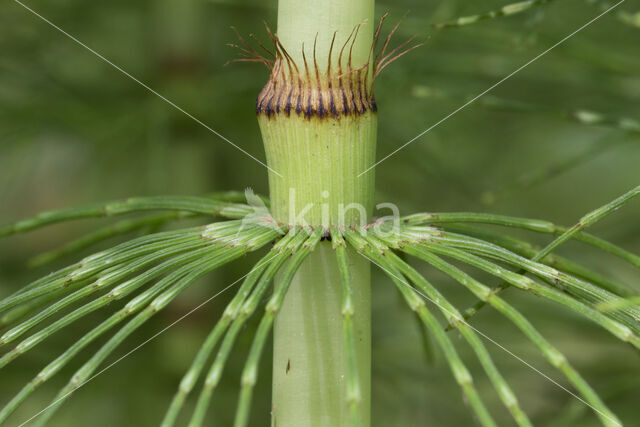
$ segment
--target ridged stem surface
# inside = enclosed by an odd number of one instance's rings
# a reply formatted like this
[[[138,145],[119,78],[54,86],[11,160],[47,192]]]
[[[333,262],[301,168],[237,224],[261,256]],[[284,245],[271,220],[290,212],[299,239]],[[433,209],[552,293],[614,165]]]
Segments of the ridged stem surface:
[[[373,0],[280,0],[279,5],[277,34],[284,57],[275,63],[270,80],[258,100],[258,118],[263,137],[268,165],[279,174],[268,173],[272,214],[277,221],[290,225],[309,225],[326,231],[330,228],[366,224],[371,220],[373,197],[374,173],[357,176],[374,163],[377,119],[369,66],[357,70],[369,61],[373,37]],[[323,239],[302,264],[292,281],[274,324],[274,336],[272,426],[283,427],[370,425],[370,265],[364,258],[354,254],[349,258],[353,311],[347,320],[353,329],[360,396],[358,406],[359,416],[353,416],[350,390],[354,386],[348,384],[349,356],[353,353],[343,339],[342,281],[332,243]]]

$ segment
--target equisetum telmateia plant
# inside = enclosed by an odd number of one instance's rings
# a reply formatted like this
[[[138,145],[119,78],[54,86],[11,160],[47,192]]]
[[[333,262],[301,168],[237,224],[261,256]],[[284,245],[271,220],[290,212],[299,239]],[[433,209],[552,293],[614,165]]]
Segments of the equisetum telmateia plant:
[[[565,378],[576,395],[606,426],[618,426],[622,423],[561,352],[538,332],[533,324],[500,294],[508,287],[535,294],[551,303],[576,312],[624,342],[640,350],[640,307],[630,288],[551,252],[571,238],[618,257],[640,269],[640,257],[583,231],[640,193],[640,187],[582,217],[573,227],[566,228],[545,221],[478,213],[422,213],[378,219],[372,218],[377,112],[373,89],[375,77],[390,63],[417,46],[408,41],[389,49],[391,36],[381,37],[382,22],[374,26],[374,0],[279,0],[277,35],[269,33],[273,44],[253,46],[240,37],[240,60],[265,63],[271,75],[256,104],[269,170],[270,199],[233,192],[196,197],[143,197],[73,209],[47,212],[0,228],[1,237],[68,220],[139,213],[139,218],[123,219],[40,259],[45,262],[113,236],[191,216],[219,218],[206,226],[150,233],[91,255],[32,283],[1,300],[0,370],[68,325],[118,300],[128,302],[110,314],[40,371],[0,409],[2,423],[42,384],[52,378],[100,337],[109,339],[75,372],[50,405],[30,421],[43,426],[66,400],[99,370],[108,356],[129,336],[200,277],[255,250],[265,254],[233,288],[236,293],[192,360],[162,420],[163,427],[175,425],[189,395],[194,394],[195,410],[183,420],[193,427],[202,425],[232,349],[246,322],[254,315],[260,318],[240,381],[235,426],[249,426],[250,407],[259,364],[269,335],[273,330],[272,426],[370,426],[370,363],[371,357],[370,268],[381,268],[433,336],[477,421],[484,426],[496,425],[439,316],[468,343],[505,406],[520,427],[532,424],[492,359],[485,336],[468,323],[470,316],[487,304],[521,331]],[[413,256],[454,279],[476,297],[479,303],[465,311],[454,306],[405,259]],[[541,250],[485,224],[548,234],[556,238]],[[492,288],[461,269],[460,263],[499,279],[500,285]]]

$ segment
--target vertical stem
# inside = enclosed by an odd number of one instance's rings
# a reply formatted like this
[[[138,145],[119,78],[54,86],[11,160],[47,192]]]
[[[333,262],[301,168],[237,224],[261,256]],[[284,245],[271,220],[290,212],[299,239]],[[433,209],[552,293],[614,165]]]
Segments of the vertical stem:
[[[278,37],[295,61],[302,64],[301,45],[305,45],[308,50],[314,43],[317,36],[317,56],[320,68],[324,69],[328,61],[331,42],[334,32],[336,32],[336,45],[341,46],[358,24],[365,23],[360,30],[360,35],[353,48],[353,63],[356,68],[367,62],[373,36],[374,0],[278,0]],[[333,50],[333,60],[337,57],[339,51]]]
[[[373,0],[280,0],[278,12],[278,56],[269,81],[258,98],[257,108],[268,164],[276,173],[270,172],[269,179],[272,213],[276,220],[291,225],[308,225],[325,230],[369,223],[372,212],[374,173],[357,176],[374,163],[377,125],[376,108],[373,94],[370,58],[373,36]],[[354,425],[353,420],[359,420],[364,427],[370,425],[370,267],[368,261],[355,253],[349,256],[349,274],[352,279],[353,305],[353,328],[360,394],[359,417],[350,417],[347,384],[348,363],[343,332],[342,293],[341,276],[332,244],[324,239],[303,263],[291,284],[275,321],[274,336],[272,425],[277,427],[334,426]]]
[[[274,334],[273,396],[272,426],[349,426],[349,406],[346,381],[348,365],[342,332],[343,317],[341,307],[342,294],[341,281],[335,255],[330,245],[323,241],[304,263],[292,283],[276,321]],[[354,307],[355,348],[361,397],[360,418],[363,426],[369,425],[370,399],[370,273],[369,263],[362,257],[354,253],[350,256]]]

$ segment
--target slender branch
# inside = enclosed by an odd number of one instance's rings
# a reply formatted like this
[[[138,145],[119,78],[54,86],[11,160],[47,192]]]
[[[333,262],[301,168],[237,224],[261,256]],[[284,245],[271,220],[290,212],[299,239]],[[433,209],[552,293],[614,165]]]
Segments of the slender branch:
[[[477,213],[420,213],[401,218],[403,222],[408,225],[431,224],[464,223],[478,223],[496,225],[523,229],[543,233],[561,235],[569,230],[569,228],[559,226],[547,221],[491,214]],[[624,260],[636,267],[640,268],[640,256],[634,254],[595,236],[579,231],[574,234],[571,237],[579,241],[607,252]]]
[[[32,300],[13,309],[4,314],[0,319],[0,329],[3,329],[13,324],[22,319],[29,314],[48,305],[53,301],[56,301],[74,291],[75,291],[91,282],[88,280],[73,283],[67,287]]]
[[[33,217],[25,219],[0,227],[0,237],[28,231],[59,222],[87,218],[114,216],[137,212],[157,210],[174,211],[182,211],[234,219],[242,218],[253,212],[250,206],[212,200],[207,198],[182,196],[160,196],[156,197],[141,197],[68,209],[43,212]]]
[[[356,354],[354,330],[353,319],[355,311],[353,299],[353,288],[348,265],[348,261],[345,242],[339,231],[335,227],[331,233],[333,240],[333,246],[335,250],[342,283],[342,305],[343,327],[343,337],[345,353],[344,356],[347,367],[346,392],[347,406],[349,409],[349,419],[351,427],[357,427],[361,425],[360,409],[361,393],[359,383]]]
[[[99,351],[74,374],[68,384],[61,390],[47,409],[36,423],[34,427],[42,427],[56,411],[71,395],[77,389],[90,380],[94,372],[107,357],[133,332],[158,312],[164,308],[183,291],[197,279],[233,259],[233,255],[227,257],[223,256],[219,259],[214,259],[197,267],[191,269],[185,274],[171,287],[158,296],[141,312],[123,327],[105,344],[101,347]],[[264,244],[269,241],[275,236],[267,232]]]
[[[0,422],[5,421],[8,416],[37,388],[52,377],[78,353],[92,341],[107,331],[130,315],[143,308],[153,297],[149,291],[142,294],[145,298],[136,298],[131,301],[122,309],[111,316],[71,346],[61,355],[47,366],[34,378],[17,393],[4,407],[0,412]],[[190,272],[202,265],[215,259],[215,255],[205,258],[195,264],[190,264],[178,270],[161,281],[162,287],[153,287],[156,293],[172,285]]]
[[[115,301],[123,298],[149,281],[178,266],[184,269],[188,269],[200,258],[216,253],[219,249],[204,248],[164,263],[140,275],[121,284],[108,293],[62,317],[50,325],[26,338],[12,350],[4,354],[0,360],[0,368],[4,367],[13,360],[26,352],[53,334],[75,321]],[[142,294],[141,297],[156,293],[166,285],[165,281],[161,280]]]
[[[250,239],[254,239],[262,233],[265,227],[260,224],[243,224],[239,221],[227,221],[204,226],[182,230],[158,233],[132,240],[107,250],[86,257],[77,263],[53,273],[28,285],[0,302],[0,312],[46,294],[68,286],[80,280],[88,279],[103,271],[116,265],[166,248],[171,246],[189,242],[205,241],[209,244],[221,244],[237,245],[248,244]]]
[[[40,254],[28,261],[29,266],[34,267],[40,266],[77,252],[115,236],[126,234],[135,231],[151,226],[155,227],[160,226],[171,220],[187,217],[196,215],[189,212],[174,212],[172,213],[146,216],[141,218],[121,220],[111,225],[98,229],[67,243],[62,247]]]
[[[557,269],[571,274],[601,287],[620,296],[626,297],[634,295],[634,290],[630,288],[630,284],[622,283],[616,280],[600,274],[584,266],[559,255],[554,254],[550,254],[545,257],[543,263]],[[463,225],[457,225],[446,228],[458,234],[463,234],[493,243],[526,258],[531,259],[542,249],[523,240],[507,235],[484,229],[478,227]]]
[[[275,275],[289,257],[298,250],[306,238],[305,233],[294,227],[289,233],[290,239],[279,250],[277,256],[267,269],[260,279],[250,297],[244,302],[226,335],[208,372],[193,414],[189,423],[189,427],[198,427],[202,425],[213,393],[222,375],[229,354],[237,336],[247,320],[252,316]]]
[[[556,239],[544,248],[536,257],[535,261],[541,260],[559,246],[563,243],[577,235],[582,230],[592,225],[618,209],[637,196],[640,195],[640,185],[603,206],[596,209],[583,216],[576,224],[569,229],[565,231]]]
[[[423,244],[429,251],[450,257],[464,262],[508,282],[514,286],[560,304],[586,317],[607,330],[618,338],[640,349],[640,338],[628,327],[608,317],[596,310],[553,288],[542,285],[522,275],[514,273],[495,264],[461,250],[453,248],[444,248],[440,245]],[[413,250],[408,248],[408,252]]]
[[[599,311],[604,312],[614,311],[618,310],[623,307],[627,307],[636,305],[636,306],[640,305],[640,294],[635,296],[630,297],[614,302],[602,303],[597,305],[596,307]]]
[[[249,419],[249,412],[252,396],[253,388],[257,380],[258,372],[258,365],[266,339],[271,328],[274,320],[281,306],[290,284],[296,272],[304,260],[315,247],[320,240],[323,232],[319,229],[315,229],[305,242],[302,247],[291,259],[283,270],[282,275],[276,287],[272,296],[265,307],[265,312],[261,320],[256,333],[243,370],[241,382],[241,390],[234,425],[236,427],[247,427]]]
[[[4,311],[18,305],[68,286],[75,282],[93,277],[97,274],[113,266],[165,248],[177,244],[202,240],[199,236],[203,228],[193,228],[176,232],[159,233],[133,240],[104,251],[91,255],[72,265],[33,282],[12,295],[0,301],[0,312]]]
[[[440,258],[427,250],[407,246],[401,249],[406,252],[422,259],[460,283],[480,299],[485,301],[510,320],[520,329],[541,352],[551,365],[559,369],[582,396],[582,398],[574,395],[592,408],[597,414],[605,425],[618,427],[622,425],[615,415],[611,412],[597,394],[591,387],[569,363],[565,356],[545,339],[521,313],[497,295],[488,287],[473,278],[456,267],[444,261]]]
[[[446,232],[440,237],[433,237],[433,240],[447,246],[463,249],[483,256],[502,261],[545,279],[561,290],[569,293],[578,299],[590,304],[596,304],[604,302],[614,302],[620,300],[620,297],[590,283],[582,280],[543,264],[532,261],[493,244],[469,237]],[[640,317],[640,309],[635,307],[627,307],[616,313],[617,318],[623,321],[632,328],[637,328]]]
[[[279,234],[274,230],[265,232],[263,228],[261,236],[255,236],[253,230],[248,230],[236,241],[245,242],[241,245],[235,246],[219,243],[208,249],[208,251],[198,255],[195,260],[179,268],[166,276],[153,286],[128,302],[122,309],[115,313],[75,343],[56,359],[48,365],[0,410],[0,422],[4,421],[33,391],[63,368],[77,353],[98,337],[131,315],[146,308],[110,339],[102,348],[76,375],[65,390],[73,390],[82,383],[108,354],[125,338],[146,320],[171,301],[183,289],[200,275],[229,262],[247,252],[263,245]],[[69,394],[60,394],[60,400],[66,399]],[[38,337],[43,340],[47,335],[42,333]],[[25,340],[28,348],[30,340]],[[74,315],[79,310],[64,318]]]
[[[0,338],[0,346],[13,341],[38,324],[68,306],[96,292],[106,290],[120,281],[127,276],[167,257],[187,251],[193,251],[203,246],[208,246],[203,242],[197,243],[189,242],[188,243],[172,246],[123,265],[118,265],[99,274],[85,286],[50,305],[36,315],[7,331]],[[154,278],[175,265],[177,260],[173,259],[155,270]],[[137,281],[136,287],[129,286],[126,292],[119,295],[120,299],[146,282]],[[194,255],[190,255],[187,259],[195,259]],[[112,301],[114,298],[105,298],[104,300]],[[147,281],[153,278],[148,276]],[[89,314],[86,310],[83,314]]]
[[[380,253],[383,257],[376,257],[376,261],[385,264],[391,264],[402,274],[421,289],[425,297],[437,306],[445,317],[461,334],[473,349],[501,399],[519,426],[531,426],[531,422],[521,408],[515,395],[498,370],[485,347],[473,328],[465,322],[458,311],[436,288],[414,269],[386,247]],[[364,237],[367,242],[381,246],[371,234]]]
[[[526,11],[536,6],[541,6],[554,0],[525,0],[518,2],[509,4],[488,12],[480,14],[467,16],[462,16],[446,22],[434,24],[434,27],[439,28],[448,28],[466,26],[480,21],[494,19],[518,14]]]
[[[496,426],[495,422],[484,405],[480,396],[474,386],[472,376],[460,358],[452,343],[439,323],[426,307],[425,302],[406,281],[400,272],[383,257],[375,252],[367,241],[354,232],[345,230],[345,238],[357,251],[380,267],[394,282],[412,310],[418,314],[425,325],[433,334],[443,352],[456,381],[458,382],[480,422],[484,426]],[[370,243],[376,246],[376,241]],[[378,246],[378,250],[384,246]]]
[[[256,283],[266,268],[272,265],[277,257],[282,253],[282,249],[290,243],[295,234],[291,232],[277,242],[268,254],[257,263],[246,277],[236,295],[225,309],[222,316],[210,333],[201,347],[189,368],[181,380],[179,387],[168,409],[162,422],[162,427],[173,426],[186,398],[195,385],[206,362],[217,343],[227,329],[230,323],[236,320],[241,309],[247,300]]]
[[[627,298],[633,295],[634,291],[630,289],[628,285],[597,273],[581,265],[563,257],[549,253],[545,258],[543,263],[561,271],[565,272],[594,284],[619,296]],[[527,242],[505,235],[473,227],[461,225],[446,228],[459,234],[463,234],[493,243],[526,258],[532,259],[540,250]],[[463,313],[463,317],[467,320],[474,316],[474,315],[487,304],[479,299],[474,305],[466,309]],[[505,282],[503,282],[494,289],[498,290],[505,286]],[[446,329],[448,330],[452,329],[450,325]],[[525,271],[520,269],[519,274]],[[548,283],[548,280],[543,279]]]

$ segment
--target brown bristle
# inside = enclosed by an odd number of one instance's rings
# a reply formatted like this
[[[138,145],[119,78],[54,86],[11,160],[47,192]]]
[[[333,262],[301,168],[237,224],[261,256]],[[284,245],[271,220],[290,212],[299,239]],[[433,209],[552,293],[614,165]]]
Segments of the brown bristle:
[[[301,47],[304,69],[301,70],[277,37],[264,22],[265,28],[273,46],[273,51],[262,44],[253,34],[249,36],[268,57],[263,56],[255,49],[232,27],[239,41],[238,45],[231,45],[240,51],[240,57],[229,62],[255,62],[264,64],[271,72],[268,82],[260,93],[256,103],[256,113],[271,118],[282,114],[289,116],[293,112],[308,119],[314,118],[323,119],[338,119],[343,116],[358,115],[377,111],[373,88],[374,81],[381,71],[400,57],[424,44],[420,43],[407,47],[416,37],[412,37],[387,53],[392,36],[398,30],[400,23],[396,24],[385,39],[382,48],[375,54],[376,48],[387,14],[383,14],[375,31],[367,62],[359,67],[353,67],[353,50],[362,23],[355,26],[341,47],[337,60],[337,69],[331,67],[337,32],[333,33],[326,72],[320,72],[317,57],[317,34],[314,40],[312,64],[307,59],[304,43]],[[346,71],[342,60],[346,53]]]

